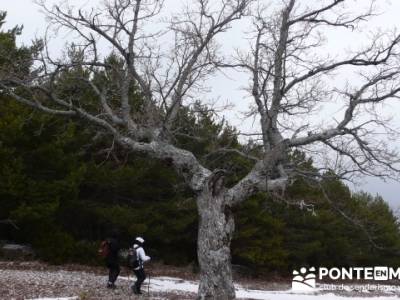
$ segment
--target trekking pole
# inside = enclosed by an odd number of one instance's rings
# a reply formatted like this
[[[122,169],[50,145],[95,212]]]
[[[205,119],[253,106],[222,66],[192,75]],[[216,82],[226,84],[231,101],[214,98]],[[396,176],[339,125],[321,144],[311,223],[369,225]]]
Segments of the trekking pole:
[[[148,297],[149,295],[150,281],[150,277],[151,277],[149,273],[148,278],[149,276],[148,290]]]
[[[129,270],[128,272],[128,278],[127,291],[128,299],[131,299],[130,290],[130,283]]]
[[[130,292],[130,270],[131,269],[127,268],[127,273],[128,277],[127,275],[128,279],[128,299],[131,299],[131,296],[129,290]]]

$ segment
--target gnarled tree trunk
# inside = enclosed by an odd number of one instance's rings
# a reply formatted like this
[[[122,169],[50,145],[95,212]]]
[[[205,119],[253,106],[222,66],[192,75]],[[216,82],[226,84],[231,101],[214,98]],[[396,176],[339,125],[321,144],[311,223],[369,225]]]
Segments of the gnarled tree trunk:
[[[198,299],[208,299],[229,300],[235,298],[235,292],[232,275],[230,247],[233,231],[234,233],[234,221],[227,201],[226,194],[223,193],[223,178],[213,174],[206,185],[202,192],[198,195],[197,202],[199,217],[198,244],[198,259],[200,267],[200,282],[198,294]]]

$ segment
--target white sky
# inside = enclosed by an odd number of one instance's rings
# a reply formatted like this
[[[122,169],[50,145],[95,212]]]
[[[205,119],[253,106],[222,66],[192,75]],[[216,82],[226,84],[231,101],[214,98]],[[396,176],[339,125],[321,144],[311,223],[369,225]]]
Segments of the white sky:
[[[221,74],[209,81],[211,88],[210,96],[214,98],[221,96],[221,100],[228,100],[236,105],[236,109],[225,113],[226,117],[231,124],[236,126],[245,132],[252,131],[253,123],[251,120],[243,120],[240,113],[246,110],[250,102],[246,100],[244,92],[239,89],[244,87],[247,83],[247,79],[246,75],[235,72],[235,73],[230,72],[228,78]],[[4,10],[8,12],[6,27],[7,29],[16,25],[25,25],[20,42],[27,44],[36,36],[42,36],[46,25],[45,17],[39,10],[32,0],[0,0],[0,10]],[[400,8],[400,0],[377,0],[379,9],[382,14],[367,24],[362,29],[363,33],[379,28],[385,29],[393,29],[396,25],[400,28],[399,20]],[[364,182],[352,188],[356,190],[362,189],[373,194],[379,193],[395,209],[400,207],[400,184],[392,181],[386,183],[376,178],[365,178]],[[353,46],[362,43],[359,32],[352,33],[342,30],[327,34],[330,49],[336,50],[339,54],[348,44]],[[222,40],[224,51],[228,52],[234,47],[246,47],[247,43],[243,38],[242,32],[247,29],[247,24],[243,22],[238,22],[233,29],[224,35]],[[400,122],[399,118],[400,110],[400,103],[394,103],[388,110],[396,117],[395,123],[400,127]],[[355,8],[358,9],[368,1],[364,0],[348,0],[349,4]],[[101,0],[74,0],[71,2],[81,5],[89,3],[94,4],[102,2]],[[329,110],[325,110],[319,117],[325,119],[330,119],[333,112]],[[69,37],[58,37],[56,47],[59,51],[63,46],[63,39]],[[171,0],[167,0],[166,3],[169,9],[182,1]],[[316,1],[308,0],[302,0],[298,2],[309,3],[317,3]],[[61,1],[51,0],[47,0],[48,3],[58,3]],[[400,142],[396,142],[397,145],[400,149]],[[330,107],[331,110],[336,108]]]

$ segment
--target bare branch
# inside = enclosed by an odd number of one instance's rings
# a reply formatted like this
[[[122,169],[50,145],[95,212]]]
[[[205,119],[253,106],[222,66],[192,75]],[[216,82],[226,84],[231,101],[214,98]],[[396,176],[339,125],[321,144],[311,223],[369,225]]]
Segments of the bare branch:
[[[17,226],[15,221],[10,219],[6,219],[4,220],[0,220],[0,224],[3,224],[10,225],[16,229],[18,230],[21,229]]]

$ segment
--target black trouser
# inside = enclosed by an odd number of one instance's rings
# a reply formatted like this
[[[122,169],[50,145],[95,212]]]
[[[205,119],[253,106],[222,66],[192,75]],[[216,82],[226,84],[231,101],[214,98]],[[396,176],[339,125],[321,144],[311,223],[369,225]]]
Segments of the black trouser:
[[[146,279],[146,275],[143,268],[141,268],[137,270],[134,270],[134,272],[137,278],[137,281],[135,283],[135,290],[138,292],[140,292],[140,289],[142,284],[145,280]]]
[[[118,264],[114,263],[108,263],[107,266],[109,270],[109,282],[113,284],[114,284],[117,279],[118,276],[120,272],[120,268]]]

